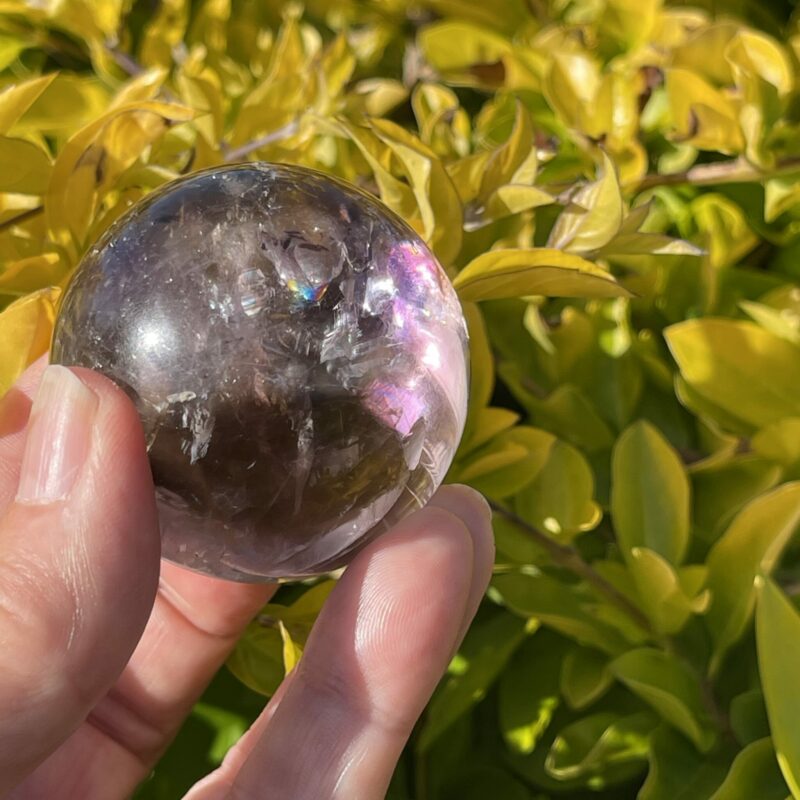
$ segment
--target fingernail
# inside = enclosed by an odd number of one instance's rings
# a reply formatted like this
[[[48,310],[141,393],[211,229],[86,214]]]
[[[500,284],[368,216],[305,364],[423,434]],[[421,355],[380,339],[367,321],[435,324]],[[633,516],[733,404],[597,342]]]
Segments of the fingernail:
[[[44,504],[63,499],[69,494],[80,472],[89,451],[92,425],[97,406],[97,396],[68,368],[58,365],[50,365],[44,372],[31,410],[16,502],[27,504]]]

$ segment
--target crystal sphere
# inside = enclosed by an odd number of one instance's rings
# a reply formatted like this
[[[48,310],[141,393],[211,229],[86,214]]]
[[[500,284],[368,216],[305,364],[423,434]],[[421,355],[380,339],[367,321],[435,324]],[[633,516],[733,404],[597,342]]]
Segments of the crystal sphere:
[[[251,581],[312,575],[343,566],[359,547],[426,502],[444,477],[462,433],[466,412],[468,373],[466,328],[457,296],[443,270],[414,230],[369,194],[310,169],[267,164],[250,164],[202,171],[158,189],[120,218],[85,256],[65,294],[56,323],[51,358],[56,363],[89,367],[110,376],[133,399],[142,421],[156,489],[164,557],[190,568],[227,579]]]

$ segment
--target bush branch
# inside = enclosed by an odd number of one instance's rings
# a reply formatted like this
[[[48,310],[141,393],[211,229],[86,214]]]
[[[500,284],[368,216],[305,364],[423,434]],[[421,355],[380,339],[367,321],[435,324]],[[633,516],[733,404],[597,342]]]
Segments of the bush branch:
[[[794,157],[781,161],[772,169],[762,170],[741,158],[730,161],[697,165],[678,173],[661,175],[657,174],[647,175],[634,187],[637,192],[658,186],[690,184],[695,186],[716,185],[732,183],[760,182],[783,175],[800,172],[800,158]]]
[[[654,632],[646,615],[627,597],[601,575],[584,559],[576,548],[556,542],[554,539],[528,523],[512,511],[490,500],[490,505],[494,512],[511,522],[522,531],[547,553],[555,564],[570,571],[588,583],[597,593],[602,595],[615,606],[622,611],[640,628],[652,636]]]
[[[300,119],[295,119],[285,125],[263,136],[244,144],[237,148],[225,152],[225,162],[231,162],[240,161],[256,151],[277,141],[281,141],[294,135],[299,129]]]
[[[0,223],[0,233],[12,227],[27,221],[39,215],[44,212],[44,206],[38,206],[23,212]]]

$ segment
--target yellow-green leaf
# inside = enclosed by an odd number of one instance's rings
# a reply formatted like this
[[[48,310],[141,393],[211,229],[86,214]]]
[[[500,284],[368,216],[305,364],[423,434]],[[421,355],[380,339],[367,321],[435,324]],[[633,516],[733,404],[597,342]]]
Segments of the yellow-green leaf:
[[[492,64],[501,60],[503,56],[511,50],[511,46],[507,39],[483,27],[456,20],[450,20],[426,26],[418,33],[418,43],[428,62],[439,71],[446,72],[465,70],[473,65]]]
[[[678,323],[665,330],[665,337],[684,379],[694,391],[732,416],[753,427],[761,427],[786,417],[800,415],[800,349],[751,322],[717,318],[705,318]]]
[[[768,737],[750,743],[737,754],[723,783],[711,797],[710,800],[752,800],[756,797],[760,800],[787,800],[789,791],[780,771],[772,739]]]
[[[697,678],[685,664],[664,652],[650,648],[641,648],[626,652],[611,663],[610,668],[615,677],[660,714],[664,720],[689,738],[701,752],[709,752],[717,736],[710,724],[702,697],[702,692]]]
[[[55,316],[55,306],[60,290],[48,288],[28,295],[9,306],[0,315],[0,397],[10,388],[27,366],[48,350]]]
[[[655,630],[659,633],[671,635],[680,631],[692,615],[703,613],[707,610],[711,596],[708,591],[699,592],[700,586],[686,586],[681,582],[681,577],[671,564],[658,554],[646,548],[636,547],[631,552],[629,567],[638,591],[641,606],[651,621]],[[701,566],[702,578],[706,571]],[[695,578],[695,574],[689,573],[690,578]]]
[[[781,771],[794,797],[800,797],[800,711],[800,694],[797,690],[797,683],[800,672],[800,613],[771,580],[764,580],[759,589],[756,626],[759,668],[769,719],[771,733]]]
[[[515,573],[496,575],[492,584],[506,605],[517,614],[535,619],[543,624],[583,645],[589,646],[611,655],[617,655],[628,648],[629,644],[613,627],[598,619],[590,604],[584,604],[576,591],[558,580],[533,569],[528,569]]]
[[[503,498],[513,494],[532,482],[546,462],[555,437],[548,432],[527,426],[516,426],[497,435],[486,445],[474,451],[456,466],[453,480],[466,482],[490,497]]]
[[[376,134],[392,151],[403,165],[417,202],[423,225],[423,235],[429,245],[443,264],[450,265],[462,247],[463,214],[460,199],[451,179],[437,155],[413,135],[398,125],[388,120],[377,119],[372,121],[372,127]]]
[[[599,712],[573,722],[561,729],[552,744],[545,761],[545,769],[549,775],[561,781],[571,780],[605,773],[608,768],[634,761],[644,760],[649,750],[649,735],[658,723],[658,718],[646,711],[621,717],[613,712]]]
[[[563,647],[548,631],[538,631],[535,635],[525,640],[502,673],[498,686],[498,718],[503,737],[511,750],[523,754],[532,753],[549,725],[560,703],[559,690],[559,675],[561,667]]]
[[[689,542],[690,487],[686,473],[679,456],[658,430],[648,422],[640,421],[630,426],[618,440],[613,452],[611,506],[617,538],[626,559],[633,559],[633,548],[646,547],[664,557],[670,563],[679,564],[685,555]]]
[[[46,191],[52,168],[50,157],[42,148],[32,142],[16,138],[0,137],[0,192],[41,195]]]
[[[752,439],[751,444],[754,451],[765,458],[778,463],[787,468],[791,468],[800,465],[800,417],[783,419],[760,430]]]
[[[672,68],[666,72],[666,85],[672,121],[676,137],[701,149],[714,150],[729,154],[740,152],[745,145],[735,109],[731,101],[699,75],[686,69]]]
[[[40,255],[30,256],[10,263],[4,266],[0,273],[0,295],[22,296],[28,293],[59,284],[64,277],[64,266],[58,253],[48,252]]]
[[[618,284],[612,275],[581,257],[549,248],[494,250],[484,253],[471,261],[456,277],[454,284],[463,300],[475,301],[532,295],[568,297],[612,297],[627,296],[628,292]]]
[[[6,134],[45,90],[57,75],[53,73],[45,76],[21,82],[6,89],[0,95],[0,134]]]
[[[616,170],[613,163],[607,154],[603,152],[603,169],[598,179],[582,188],[570,198],[570,204],[559,216],[548,238],[548,247],[579,253],[585,253],[600,249],[609,243],[619,231],[624,218],[624,206]]]
[[[602,515],[600,508],[594,500],[594,479],[591,469],[580,451],[560,440],[554,440],[548,450],[546,460],[539,469],[531,483],[524,487],[516,497],[515,504],[518,513],[531,524],[568,543],[578,533],[597,527]]]
[[[604,694],[613,682],[613,677],[609,669],[607,657],[593,649],[581,647],[575,647],[565,657],[563,661],[560,682],[561,693],[571,708],[578,710],[588,706]]]
[[[750,301],[741,301],[740,306],[746,313],[764,329],[786,340],[795,345],[800,346],[800,316],[785,309],[779,310],[764,304]]]
[[[800,481],[783,485],[758,497],[745,506],[711,550],[707,562],[709,570],[708,585],[712,593],[712,602],[706,618],[714,644],[714,651],[709,668],[712,673],[717,672],[728,649],[740,638],[751,618],[755,602],[755,581],[757,576],[771,573],[800,522]]]

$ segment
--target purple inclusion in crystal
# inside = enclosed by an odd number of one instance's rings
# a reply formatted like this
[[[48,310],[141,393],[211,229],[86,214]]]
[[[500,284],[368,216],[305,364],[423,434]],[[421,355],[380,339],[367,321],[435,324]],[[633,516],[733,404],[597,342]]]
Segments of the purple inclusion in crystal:
[[[56,325],[52,353],[53,362],[91,367],[113,378],[134,400],[144,427],[156,488],[165,557],[193,569],[229,579],[252,581],[310,575],[345,565],[357,548],[427,501],[444,476],[463,430],[467,398],[467,336],[459,302],[443,270],[413,230],[370,195],[314,171],[296,167],[254,164],[202,171],[156,191],[121,218],[86,255],[66,293]]]

